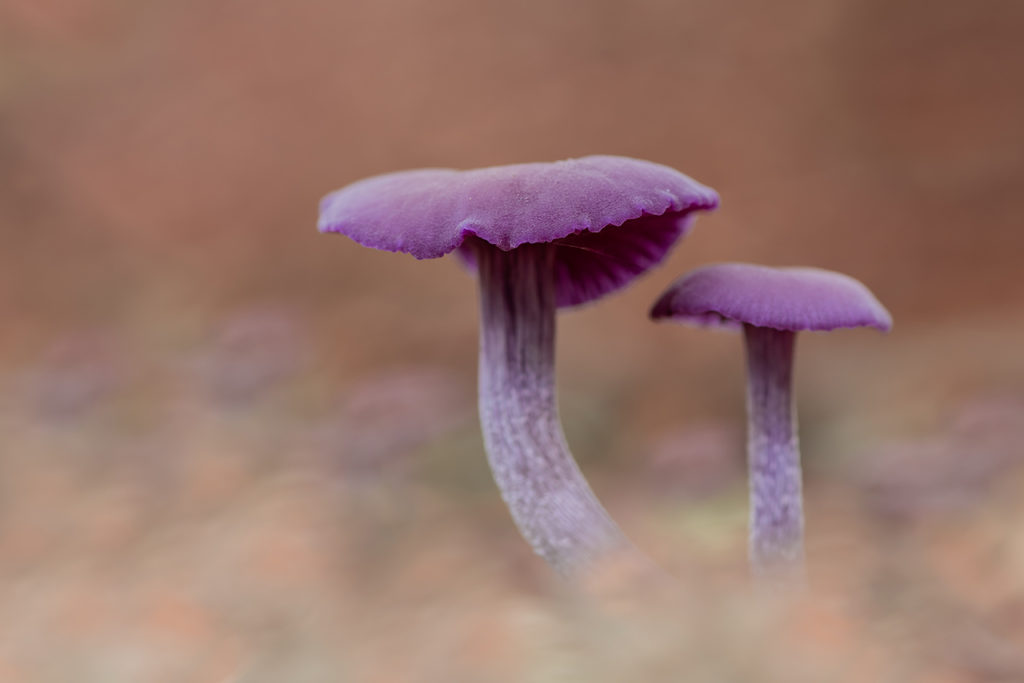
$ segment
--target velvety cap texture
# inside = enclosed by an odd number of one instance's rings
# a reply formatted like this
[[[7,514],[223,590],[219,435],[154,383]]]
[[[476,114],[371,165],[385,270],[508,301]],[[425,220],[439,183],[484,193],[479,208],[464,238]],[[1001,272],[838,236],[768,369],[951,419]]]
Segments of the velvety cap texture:
[[[593,156],[557,162],[510,165],[471,170],[427,169],[386,174],[359,181],[326,196],[320,204],[319,231],[342,233],[364,246],[409,254],[421,259],[441,257],[457,249],[472,266],[474,258],[467,238],[475,237],[506,251],[528,243],[553,243],[556,247],[557,305],[578,305],[621,287],[663,259],[671,247],[689,228],[695,211],[714,209],[718,204],[718,194],[672,168],[646,161],[616,156]]]
[[[675,281],[656,302],[651,312],[652,319],[669,318],[698,325],[738,327],[742,324],[793,331],[815,330],[819,331],[864,326],[873,327],[883,331],[891,330],[892,318],[888,311],[862,283],[846,275],[816,268],[776,268],[749,264],[727,263],[699,268]]]

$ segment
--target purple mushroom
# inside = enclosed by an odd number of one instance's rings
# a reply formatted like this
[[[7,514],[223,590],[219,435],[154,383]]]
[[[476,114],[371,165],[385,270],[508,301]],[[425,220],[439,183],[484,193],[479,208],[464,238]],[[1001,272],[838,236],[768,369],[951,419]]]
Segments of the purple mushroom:
[[[867,326],[888,332],[893,322],[889,313],[862,283],[845,275],[815,268],[777,268],[731,262],[700,268],[675,281],[651,308],[652,319],[669,318],[698,325],[743,328],[747,355],[748,461],[750,480],[750,560],[757,575],[790,575],[803,573],[803,525],[801,470],[792,384],[792,374],[795,333],[803,330],[827,331],[839,328]]]
[[[597,500],[569,452],[558,417],[554,376],[555,308],[584,304],[622,287],[661,260],[692,223],[695,211],[715,209],[719,201],[715,192],[671,168],[641,160],[610,156],[594,156],[573,160],[494,167],[468,171],[433,169],[400,172],[364,179],[326,196],[321,203],[319,231],[342,233],[364,246],[410,254],[420,259],[441,257],[455,250],[478,274],[481,314],[479,381],[479,409],[487,454],[495,480],[519,530],[536,552],[564,576],[578,575],[609,554],[631,548],[627,540]]]

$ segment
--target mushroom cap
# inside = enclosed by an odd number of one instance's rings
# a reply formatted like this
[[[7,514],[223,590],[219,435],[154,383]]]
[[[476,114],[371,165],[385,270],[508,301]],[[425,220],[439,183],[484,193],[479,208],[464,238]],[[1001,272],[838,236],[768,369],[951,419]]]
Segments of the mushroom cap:
[[[467,240],[473,236],[506,251],[528,243],[555,243],[557,302],[559,306],[579,305],[622,287],[661,260],[692,223],[694,211],[716,209],[719,197],[713,190],[668,167],[647,161],[615,156],[593,156],[556,162],[509,165],[470,170],[428,169],[392,173],[364,179],[327,195],[320,203],[319,231],[342,233],[363,246],[410,254],[419,259],[437,258],[456,250],[473,267],[473,249]]]
[[[807,267],[781,268],[739,263],[723,263],[699,268],[676,280],[655,303],[650,314],[653,319],[669,318],[702,326],[738,327],[743,324],[789,331],[825,331],[840,328],[867,326],[888,332],[892,326],[891,314],[859,280],[833,271]]]

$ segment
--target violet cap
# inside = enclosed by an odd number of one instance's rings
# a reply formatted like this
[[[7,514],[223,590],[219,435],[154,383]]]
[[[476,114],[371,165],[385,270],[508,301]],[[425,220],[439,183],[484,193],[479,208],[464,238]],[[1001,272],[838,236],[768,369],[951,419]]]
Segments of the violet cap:
[[[699,268],[676,280],[652,307],[651,318],[667,318],[703,326],[739,327],[743,324],[789,331],[819,331],[866,326],[889,332],[892,326],[891,314],[861,282],[843,274],[815,268],[779,268],[739,263],[723,263]]]
[[[319,231],[342,233],[363,246],[410,254],[419,259],[437,258],[456,250],[472,266],[475,260],[469,241],[473,236],[506,251],[528,243],[554,243],[558,307],[582,304],[622,287],[662,260],[676,241],[688,231],[695,211],[716,209],[719,197],[713,190],[668,167],[647,161],[615,156],[592,156],[556,162],[509,165],[472,170],[428,169],[385,174],[360,181],[327,195],[320,203]]]

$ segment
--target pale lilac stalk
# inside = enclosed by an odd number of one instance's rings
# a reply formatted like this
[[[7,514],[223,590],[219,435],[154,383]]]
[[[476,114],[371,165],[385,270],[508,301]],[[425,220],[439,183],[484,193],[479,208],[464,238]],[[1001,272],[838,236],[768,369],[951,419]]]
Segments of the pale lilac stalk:
[[[554,248],[548,245],[529,245],[507,252],[482,243],[477,252],[481,314],[479,385],[479,406],[486,450],[494,478],[520,532],[539,555],[563,575],[574,575],[609,553],[628,548],[628,541],[595,497],[568,449],[558,415],[555,385],[555,329]]]
[[[748,459],[750,498],[749,552],[754,573],[765,574],[791,571],[803,565],[803,513],[801,468],[792,382],[795,332],[744,325],[748,372],[747,393],[748,430]]]

